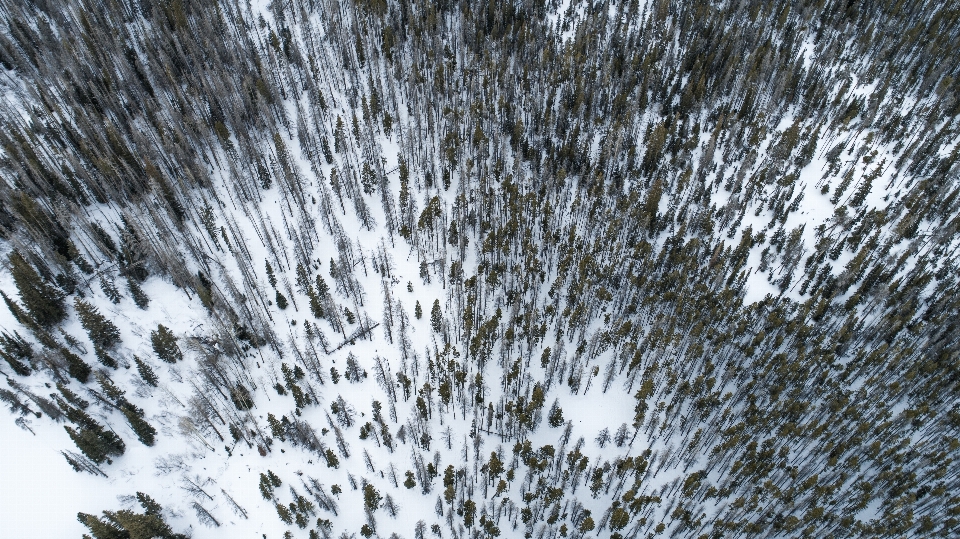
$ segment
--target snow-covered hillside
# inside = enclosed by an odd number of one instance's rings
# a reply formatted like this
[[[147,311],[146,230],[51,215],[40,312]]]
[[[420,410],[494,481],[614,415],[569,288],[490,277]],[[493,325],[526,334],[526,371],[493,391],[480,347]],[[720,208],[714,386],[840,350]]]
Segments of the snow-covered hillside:
[[[94,3],[78,0],[63,4],[0,2],[6,21],[0,30],[0,256],[2,400],[9,408],[2,432],[0,520],[19,537],[355,537],[518,537],[949,536],[959,531],[956,460],[960,448],[957,258],[960,199],[960,67],[950,55],[960,24],[932,3],[892,5],[626,2],[409,3],[388,1]]]

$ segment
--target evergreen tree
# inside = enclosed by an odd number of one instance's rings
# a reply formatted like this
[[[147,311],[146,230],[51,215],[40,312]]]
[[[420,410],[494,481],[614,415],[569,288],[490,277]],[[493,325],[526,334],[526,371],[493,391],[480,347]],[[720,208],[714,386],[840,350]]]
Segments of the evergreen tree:
[[[154,387],[158,387],[158,378],[150,365],[134,354],[134,360],[137,366],[138,371],[142,379],[148,384]]]
[[[61,355],[67,363],[68,367],[68,374],[75,379],[82,383],[86,383],[91,372],[92,368],[78,356],[62,346],[59,350]]]
[[[555,428],[563,425],[564,423],[563,413],[561,408],[557,400],[555,400],[549,412],[548,417],[548,422],[550,426]]]
[[[118,328],[110,321],[100,314],[98,310],[92,305],[84,300],[79,298],[75,298],[74,303],[77,313],[82,325],[87,332],[94,345],[102,348],[108,350],[120,342],[120,334]]]
[[[275,275],[274,270],[267,259],[265,262],[265,268],[269,284],[275,289],[277,285],[277,279]]]
[[[111,522],[102,520],[102,519],[93,515],[86,514],[81,512],[77,514],[78,521],[89,529],[94,539],[129,539],[129,533],[119,527]]]
[[[99,281],[100,286],[105,295],[115,304],[120,304],[121,296],[112,279],[107,279],[105,276],[101,275]]]
[[[364,508],[368,511],[373,512],[379,509],[382,497],[375,487],[372,484],[368,483],[363,486]]]
[[[433,330],[438,333],[442,332],[442,313],[440,305],[439,300],[435,300],[431,310],[431,326]]]
[[[94,421],[85,426],[81,425],[78,431],[68,426],[64,427],[70,437],[81,451],[95,463],[100,464],[106,461],[111,462],[109,457],[122,455],[125,451],[125,444],[117,435],[105,429]]]
[[[32,350],[28,343],[20,337],[19,333],[14,332],[15,337],[4,332],[0,336],[0,356],[8,363],[15,373],[21,376],[28,376],[31,372],[29,363],[33,356]]]
[[[183,358],[182,353],[177,343],[177,339],[171,331],[162,324],[158,324],[157,330],[151,331],[151,341],[154,352],[164,361],[171,363],[175,363]]]
[[[163,519],[161,506],[149,496],[137,491],[136,498],[144,509],[144,513],[139,513],[126,509],[115,511],[104,510],[101,517],[79,512],[77,518],[91,533],[94,539],[187,539],[186,535],[174,533],[168,524]]]
[[[31,316],[18,304],[12,300],[2,291],[0,291],[0,295],[3,299],[6,305],[17,321],[18,322],[28,327],[32,327],[35,323]]]
[[[60,322],[66,315],[63,292],[57,288],[46,283],[30,264],[26,261],[18,251],[14,251],[8,256],[11,267],[11,274],[17,287],[21,300],[35,322],[41,326],[48,327]],[[9,300],[4,296],[9,306]]]
[[[127,276],[126,281],[127,281],[128,289],[137,307],[141,309],[146,310],[149,305],[149,298],[143,290],[137,280],[130,276]]]
[[[129,510],[122,510],[115,512],[105,511],[104,514],[121,528],[126,531],[130,539],[152,539],[158,537],[165,538],[173,535],[169,526],[165,523],[160,515],[154,514],[139,514]]]
[[[157,432],[155,428],[150,425],[142,416],[143,413],[131,406],[125,406],[120,409],[140,441],[147,446],[154,446],[155,438]]]
[[[118,368],[118,364],[114,358],[101,346],[97,344],[94,345],[95,354],[98,360],[103,364],[109,367],[114,369]]]

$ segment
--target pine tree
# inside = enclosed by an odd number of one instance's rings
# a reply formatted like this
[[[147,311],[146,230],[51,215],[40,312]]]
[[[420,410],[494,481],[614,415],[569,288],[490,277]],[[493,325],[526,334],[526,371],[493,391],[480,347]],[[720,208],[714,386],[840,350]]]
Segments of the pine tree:
[[[95,354],[98,360],[103,364],[113,369],[117,369],[119,365],[113,357],[102,347],[96,344],[94,346]]]
[[[155,428],[150,425],[142,416],[142,411],[141,413],[131,405],[123,406],[121,410],[140,441],[147,446],[153,446],[155,442],[155,437],[157,432]]]
[[[134,360],[137,366],[138,371],[142,379],[148,384],[154,387],[158,387],[158,378],[151,367],[140,358],[134,354]]]
[[[106,461],[111,462],[109,457],[122,455],[125,451],[125,444],[117,435],[110,431],[106,431],[95,422],[88,426],[80,426],[79,431],[68,426],[64,427],[70,437],[81,451],[95,463],[100,464]]]
[[[0,291],[0,295],[10,311],[13,315],[16,321],[28,327],[32,327],[35,323],[29,313],[22,307],[11,299],[2,291]]]
[[[476,503],[469,499],[463,502],[462,510],[464,521],[464,525],[468,528],[472,528],[474,521],[476,509]]]
[[[149,298],[143,290],[137,280],[127,275],[127,281],[128,289],[137,307],[141,309],[146,310],[149,304]]]
[[[84,300],[79,298],[75,298],[74,302],[81,324],[87,332],[94,345],[99,346],[107,351],[120,342],[120,334],[117,327],[103,316],[99,312],[95,307]]]
[[[154,350],[158,357],[169,363],[175,363],[183,358],[182,352],[177,344],[177,339],[169,329],[161,324],[159,324],[157,330],[151,332],[151,342]]]
[[[127,532],[130,539],[149,539],[157,537],[167,538],[172,536],[172,532],[169,526],[163,521],[162,517],[156,514],[139,514],[129,510],[121,510],[116,512],[105,511],[104,513],[111,520]]]
[[[282,310],[286,309],[288,306],[288,301],[284,295],[278,290],[276,292],[276,298],[275,296],[277,306]]]
[[[113,523],[103,521],[102,519],[93,515],[86,514],[81,512],[77,516],[78,521],[88,528],[95,539],[129,539],[129,535],[126,531],[121,529]]]
[[[140,513],[127,509],[116,511],[103,511],[103,516],[99,517],[84,513],[78,513],[77,517],[80,522],[89,529],[94,539],[187,539],[186,535],[174,533],[170,527],[163,519],[161,506],[149,496],[141,492],[136,492],[136,498],[144,509],[144,513]]]
[[[28,376],[32,370],[28,364],[34,355],[29,344],[18,333],[14,332],[14,337],[4,332],[0,334],[0,356],[10,365],[14,372],[21,376]],[[28,361],[25,364],[24,360]]]
[[[277,279],[275,275],[274,270],[267,259],[265,262],[265,268],[268,280],[268,281],[273,288],[276,288],[277,284]]]
[[[115,304],[120,304],[121,296],[113,281],[101,275],[99,281],[100,286],[105,295]]]
[[[415,318],[419,320],[420,319],[422,318],[422,308],[419,302],[420,301],[416,301],[414,312]]]
[[[18,251],[13,251],[9,256],[11,267],[11,273],[18,290],[21,300],[35,322],[41,326],[48,327],[60,322],[66,315],[63,292],[57,288],[46,283],[34,269],[22,256]],[[10,302],[4,297],[9,306]]]
[[[408,470],[405,473],[406,478],[403,484],[407,489],[411,489],[415,487],[416,483],[414,479],[414,473]]]
[[[75,379],[82,383],[86,383],[91,372],[92,368],[78,356],[62,346],[59,350],[61,355],[66,361],[68,365],[68,374]]]
[[[158,503],[150,496],[138,491],[136,497],[138,501],[144,509],[145,514],[150,515],[162,515],[162,506]]]
[[[433,330],[438,333],[442,332],[442,313],[440,305],[439,300],[435,300],[431,310],[431,326]]]
[[[369,483],[366,483],[363,488],[364,508],[368,511],[372,512],[377,510],[380,506],[382,499],[381,495],[373,485]]]
[[[548,418],[548,422],[550,426],[555,428],[564,425],[564,420],[562,410],[557,400],[555,400],[549,412]]]

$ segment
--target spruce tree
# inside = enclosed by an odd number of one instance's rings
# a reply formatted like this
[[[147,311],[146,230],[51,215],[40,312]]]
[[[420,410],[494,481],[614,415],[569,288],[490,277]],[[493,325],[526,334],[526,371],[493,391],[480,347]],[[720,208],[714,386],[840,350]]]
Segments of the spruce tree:
[[[406,471],[405,474],[406,478],[403,484],[407,489],[411,489],[415,487],[416,483],[414,477],[414,473],[411,471]]]
[[[120,304],[121,296],[112,279],[107,279],[101,274],[99,281],[100,286],[105,295],[115,304]]]
[[[273,288],[276,288],[277,284],[277,279],[275,275],[274,271],[268,260],[264,262],[265,264],[266,273],[268,278],[268,281]]]
[[[113,522],[126,531],[130,539],[150,539],[158,537],[165,538],[173,536],[170,528],[163,520],[161,516],[154,514],[139,514],[129,510],[121,510],[116,512],[106,511],[103,513]]]
[[[177,339],[169,329],[161,324],[159,324],[157,330],[151,332],[151,342],[154,350],[158,357],[169,363],[175,363],[183,358],[182,352],[177,344]]]
[[[91,340],[95,345],[107,350],[112,349],[116,344],[120,342],[120,334],[118,329],[112,322],[107,319],[92,305],[84,300],[79,298],[75,298],[74,302],[81,324],[88,333]]]
[[[154,446],[155,438],[157,432],[155,428],[150,425],[147,421],[142,418],[142,412],[140,413],[131,405],[122,407],[122,412],[127,419],[131,427],[141,442],[147,446]]]
[[[100,518],[93,515],[82,513],[77,514],[77,520],[89,529],[94,539],[129,539],[129,534],[112,523],[104,521]]]
[[[102,347],[95,344],[94,348],[97,359],[103,364],[109,367],[114,369],[118,368],[118,364],[114,358]]]
[[[158,503],[150,496],[138,491],[136,495],[138,501],[144,509],[145,514],[152,515],[162,515],[162,506]]]
[[[143,290],[137,280],[127,275],[127,281],[128,289],[136,305],[141,309],[146,310],[149,304],[149,298]]]
[[[14,337],[4,332],[0,334],[0,355],[11,367],[17,375],[28,376],[31,371],[29,363],[32,360],[33,354],[31,347],[18,333],[14,332]]]
[[[364,506],[366,510],[372,512],[377,510],[380,506],[382,498],[380,494],[372,484],[368,483],[364,485],[363,490]]]
[[[549,412],[548,418],[548,422],[550,426],[555,428],[564,425],[564,420],[562,410],[557,400],[555,400]]]
[[[61,355],[68,364],[68,374],[75,379],[82,383],[86,383],[92,370],[92,368],[78,356],[62,346],[59,350]]]
[[[66,315],[63,292],[57,288],[46,283],[34,269],[22,256],[18,251],[14,251],[9,257],[11,272],[18,290],[21,300],[35,322],[41,326],[48,327],[60,322]]]
[[[150,366],[137,356],[134,356],[134,360],[137,366],[138,371],[142,379],[148,384],[154,387],[158,387],[158,378]]]
[[[442,332],[442,313],[440,305],[439,300],[435,300],[431,310],[431,326],[434,331],[438,333]]]
[[[31,372],[29,366],[8,354],[0,350],[0,356],[8,363],[15,373],[21,376],[28,376]]]
[[[28,327],[32,327],[35,323],[34,321],[24,308],[12,300],[2,291],[0,291],[0,295],[10,311],[13,315],[16,321]]]
[[[106,461],[111,462],[109,457],[122,455],[125,451],[125,444],[115,433],[105,430],[93,420],[89,426],[81,426],[76,430],[68,426],[64,427],[70,437],[81,451],[95,463],[100,464]]]
[[[127,509],[116,511],[103,511],[103,516],[99,517],[81,512],[77,516],[78,520],[89,529],[94,539],[187,539],[186,535],[174,533],[168,524],[163,519],[161,506],[149,496],[137,491],[136,498],[144,509],[143,514]]]

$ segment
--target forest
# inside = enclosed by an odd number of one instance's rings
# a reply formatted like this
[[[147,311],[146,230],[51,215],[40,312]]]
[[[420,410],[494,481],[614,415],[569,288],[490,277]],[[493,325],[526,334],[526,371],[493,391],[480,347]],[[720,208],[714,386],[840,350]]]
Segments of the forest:
[[[714,2],[654,0],[437,0],[0,0],[0,376],[0,432],[9,445],[0,466],[11,496],[35,480],[54,489],[42,493],[43,512],[23,513],[4,501],[0,516],[20,537],[364,539],[872,537],[955,537],[960,535],[960,59],[960,5],[953,1],[729,0]],[[74,485],[89,495],[69,498],[56,484]]]

